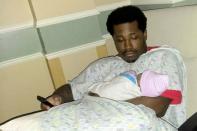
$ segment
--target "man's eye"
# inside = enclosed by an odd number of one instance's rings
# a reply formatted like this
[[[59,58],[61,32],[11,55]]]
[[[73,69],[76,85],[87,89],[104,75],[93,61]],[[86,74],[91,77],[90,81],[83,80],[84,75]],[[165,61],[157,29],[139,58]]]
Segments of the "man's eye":
[[[123,40],[121,39],[117,39],[116,42],[123,42]]]
[[[138,38],[137,36],[132,36],[131,39],[135,39],[134,40]]]

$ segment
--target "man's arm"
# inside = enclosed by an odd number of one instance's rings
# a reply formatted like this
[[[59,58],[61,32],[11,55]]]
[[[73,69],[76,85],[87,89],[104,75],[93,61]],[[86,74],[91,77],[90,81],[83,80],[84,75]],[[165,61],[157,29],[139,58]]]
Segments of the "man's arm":
[[[100,81],[103,81],[105,74],[108,74],[109,70],[108,69],[112,64],[110,63],[114,63],[113,61],[111,62],[111,58],[109,57],[110,58],[105,58],[97,60],[92,63],[88,65],[88,67],[83,70],[80,74],[71,81],[71,84],[66,84],[60,87],[54,91],[51,95],[47,97],[47,99],[50,103],[54,105],[58,105],[64,103],[69,102],[74,100],[72,91],[71,90],[71,86],[72,84],[72,87],[77,88],[82,90],[87,88],[88,87],[93,83]],[[41,109],[46,110],[51,108],[43,104],[41,104]],[[115,59],[114,61],[119,61],[119,59]],[[81,99],[79,98],[74,98],[77,99]],[[102,74],[101,72],[102,69]],[[85,93],[85,90],[84,91]]]
[[[73,96],[70,84],[67,84],[63,85],[54,91],[52,95],[57,95],[61,97],[62,98],[62,102],[60,103],[70,102],[74,100],[73,97]]]
[[[128,102],[136,105],[143,104],[145,106],[150,108],[154,110],[157,116],[157,117],[161,117],[164,116],[166,112],[171,101],[171,99],[166,98],[158,96],[159,97],[154,97],[140,96],[142,97],[137,97],[126,101]]]

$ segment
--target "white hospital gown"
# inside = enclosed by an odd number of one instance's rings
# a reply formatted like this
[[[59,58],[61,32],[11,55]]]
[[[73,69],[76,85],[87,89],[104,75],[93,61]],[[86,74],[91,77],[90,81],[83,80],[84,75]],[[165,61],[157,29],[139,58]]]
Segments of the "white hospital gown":
[[[159,73],[166,74],[169,76],[169,89],[181,90],[183,94],[183,100],[181,104],[179,105],[174,106],[170,105],[169,109],[168,109],[166,114],[164,117],[165,119],[177,127],[181,125],[186,118],[185,109],[185,98],[186,84],[185,67],[182,59],[178,51],[174,49],[164,47],[162,48],[154,49],[150,51],[145,54],[141,55],[139,59],[134,63],[128,63],[123,60],[120,57],[116,56],[108,57],[100,59],[94,62],[87,67],[80,75],[75,78],[70,82],[72,89],[73,95],[75,100],[80,99],[83,97],[84,93],[86,93],[91,85],[96,83],[99,82],[107,81],[118,75],[123,72],[131,70],[134,70],[138,73],[136,74],[141,73],[145,70],[151,70],[155,71]]]
[[[92,84],[105,81],[109,81],[110,80],[116,76],[123,72],[128,71],[132,69],[132,64],[126,62],[119,57],[117,56],[111,56],[113,57],[108,57],[100,59],[96,61],[91,64],[75,78],[70,82],[72,89],[73,95],[75,100],[81,99],[83,96],[88,90],[88,89]]]

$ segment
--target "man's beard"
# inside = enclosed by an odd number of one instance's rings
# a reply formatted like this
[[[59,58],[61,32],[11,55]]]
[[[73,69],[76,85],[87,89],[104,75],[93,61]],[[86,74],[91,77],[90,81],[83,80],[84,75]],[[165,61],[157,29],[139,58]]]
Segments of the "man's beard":
[[[139,56],[136,54],[132,56],[126,56],[124,53],[122,54],[117,55],[119,56],[124,60],[129,63],[131,63],[135,62],[138,58]]]

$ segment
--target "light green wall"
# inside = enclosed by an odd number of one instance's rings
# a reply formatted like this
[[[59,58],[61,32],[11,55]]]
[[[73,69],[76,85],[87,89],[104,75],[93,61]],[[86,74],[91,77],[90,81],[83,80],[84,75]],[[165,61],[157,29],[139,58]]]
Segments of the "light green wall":
[[[12,59],[19,57],[24,56],[38,52],[42,52],[44,49],[46,53],[50,53],[59,51],[78,46],[99,40],[101,40],[103,35],[108,34],[107,30],[106,29],[106,22],[108,15],[111,11],[112,10],[106,10],[108,11],[103,11],[99,13],[101,14],[91,16],[62,23],[47,26],[39,28],[40,32],[40,35],[39,35],[41,39],[39,39],[37,30],[34,28],[29,28],[17,31],[0,34],[0,62],[7,60]],[[177,3],[175,4],[160,4],[142,5],[138,5],[142,10],[146,10],[162,8],[166,8],[170,7],[186,5],[195,4],[197,3],[196,0],[185,0],[187,1]],[[41,47],[41,42],[42,42],[42,46]],[[43,45],[44,48],[42,48]]]
[[[102,35],[108,34],[106,24],[107,18],[108,16],[111,12],[111,10],[107,11],[100,12],[100,14],[98,15],[100,27],[101,29]]]
[[[174,4],[152,4],[150,5],[138,5],[138,7],[144,11],[150,10],[161,9],[165,8],[169,8]]]
[[[41,34],[44,44],[47,53],[55,52],[58,51],[74,47],[82,45],[88,43],[97,41],[102,39],[102,37],[98,20],[97,16],[92,16],[88,17],[80,19],[62,23],[48,26],[42,27],[40,29]]]
[[[4,33],[5,34],[0,34],[0,62],[11,59],[28,55],[38,52],[41,52],[42,50],[41,45],[39,40],[38,35],[35,28],[30,28],[26,29],[12,32]]]
[[[84,18],[66,22],[47,26],[39,28],[42,41],[46,51],[46,53],[50,53],[70,48],[97,41],[102,39],[102,34],[100,29],[99,21],[97,15],[93,16],[87,17]],[[0,62],[7,60],[32,54],[38,52],[42,52],[43,48],[41,47],[41,43],[39,39],[37,30],[34,28],[28,28],[22,30],[0,34]]]

